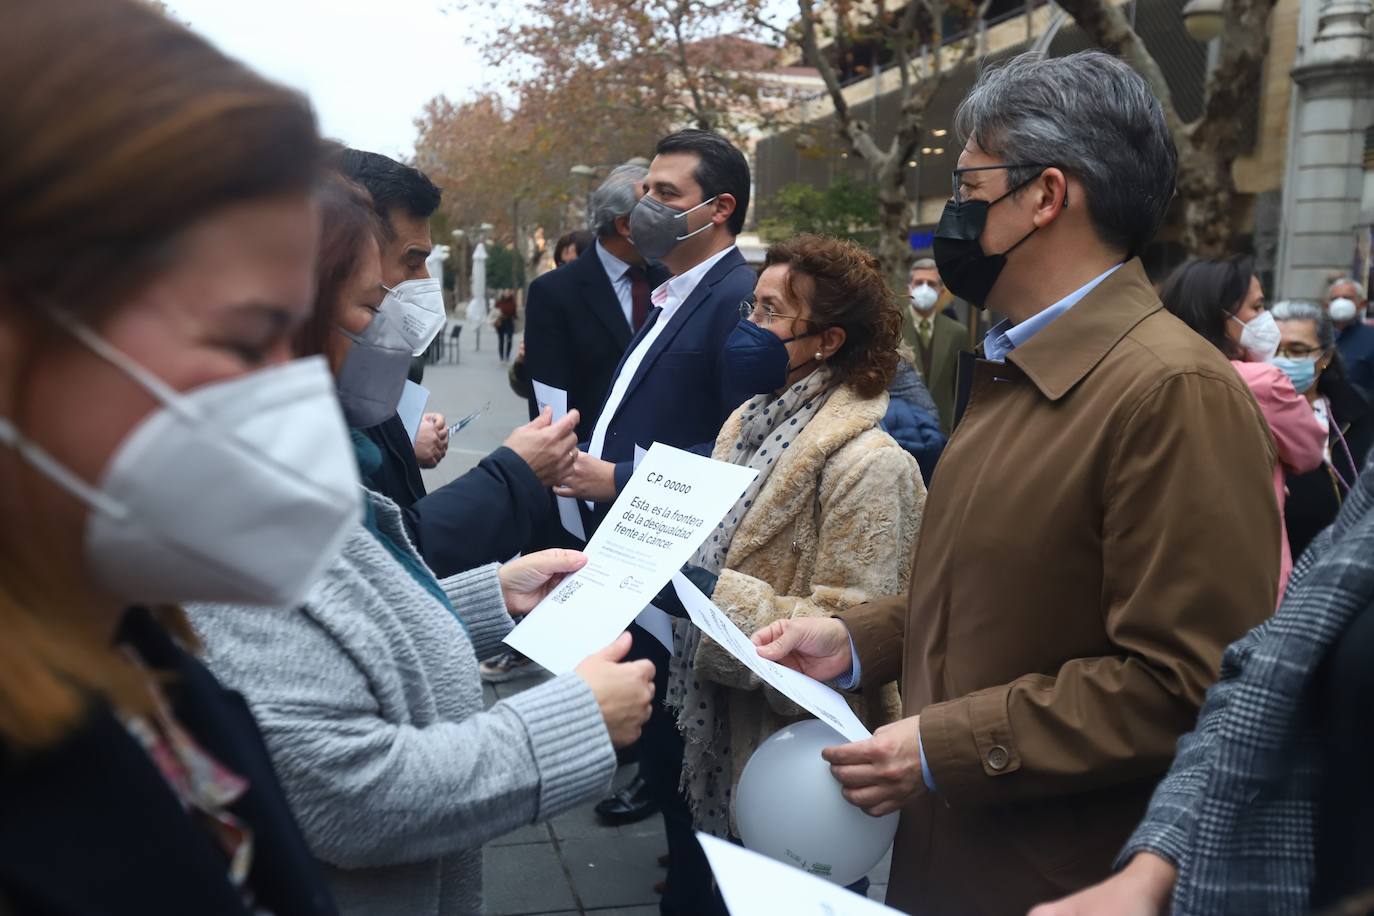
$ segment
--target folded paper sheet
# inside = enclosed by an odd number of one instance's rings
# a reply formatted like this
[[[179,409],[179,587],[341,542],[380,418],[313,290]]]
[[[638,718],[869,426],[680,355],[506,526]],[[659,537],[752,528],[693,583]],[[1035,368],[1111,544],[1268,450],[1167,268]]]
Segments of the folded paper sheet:
[[[871,738],[871,733],[852,711],[844,697],[829,686],[759,655],[749,636],[745,634],[686,578],[677,572],[672,579],[672,585],[694,624],[769,685],[838,731],[851,742]]]
[[[540,412],[547,406],[552,408],[552,421],[557,422],[567,414],[567,391],[533,380],[532,385],[535,395],[536,404]],[[566,531],[584,543],[587,539],[580,512],[575,499],[568,497],[557,497],[556,501],[561,524]]]
[[[710,835],[698,832],[697,836],[706,855],[731,916],[775,916],[780,913],[794,916],[874,916],[899,912],[823,879]]]

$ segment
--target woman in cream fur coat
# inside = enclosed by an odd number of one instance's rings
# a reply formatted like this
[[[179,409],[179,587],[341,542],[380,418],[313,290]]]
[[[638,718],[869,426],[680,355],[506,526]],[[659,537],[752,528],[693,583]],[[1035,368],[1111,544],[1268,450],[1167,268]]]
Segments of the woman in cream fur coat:
[[[754,468],[759,475],[694,558],[687,575],[747,634],[782,618],[830,615],[856,604],[905,592],[926,492],[916,463],[879,425],[888,405],[887,389],[897,365],[900,316],[873,258],[854,244],[814,235],[770,247],[751,309],[742,307],[742,320],[724,349],[725,374],[739,393],[755,393],[726,422],[715,444],[714,458]],[[760,681],[725,650],[680,620],[668,701],[677,708],[685,743],[683,782],[699,828],[718,835],[733,834],[732,792],[751,753],[772,733],[807,714]],[[901,707],[894,683],[854,701],[860,718],[873,729],[897,718]]]

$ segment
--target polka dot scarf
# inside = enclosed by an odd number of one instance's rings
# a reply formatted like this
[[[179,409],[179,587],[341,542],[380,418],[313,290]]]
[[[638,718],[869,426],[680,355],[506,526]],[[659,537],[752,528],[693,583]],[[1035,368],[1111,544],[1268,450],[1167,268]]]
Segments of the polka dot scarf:
[[[691,805],[697,827],[716,836],[727,837],[733,772],[727,710],[730,690],[699,678],[693,668],[702,633],[685,620],[674,621],[674,656],[671,663],[667,703],[676,711],[685,746],[681,785]],[[832,390],[830,370],[824,365],[780,395],[758,395],[743,406],[739,433],[727,460],[759,471],[756,477],[690,562],[717,575],[721,574],[733,535],[785,452],[825,402]]]

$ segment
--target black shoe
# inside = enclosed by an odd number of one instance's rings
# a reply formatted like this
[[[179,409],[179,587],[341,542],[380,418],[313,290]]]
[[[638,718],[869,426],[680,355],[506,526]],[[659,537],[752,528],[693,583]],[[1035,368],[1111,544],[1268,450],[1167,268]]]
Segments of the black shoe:
[[[658,812],[658,804],[651,799],[647,785],[641,777],[636,776],[631,782],[610,797],[599,802],[595,807],[595,812],[602,821],[612,826],[636,823]]]

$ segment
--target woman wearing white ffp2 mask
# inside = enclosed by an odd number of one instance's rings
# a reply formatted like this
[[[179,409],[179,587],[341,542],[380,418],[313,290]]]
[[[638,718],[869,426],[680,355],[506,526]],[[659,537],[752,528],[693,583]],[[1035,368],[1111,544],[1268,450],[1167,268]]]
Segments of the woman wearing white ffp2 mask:
[[[1275,494],[1281,515],[1286,502],[1284,471],[1301,474],[1319,467],[1323,459],[1327,430],[1317,419],[1307,399],[1296,390],[1286,374],[1270,362],[1280,345],[1281,331],[1265,305],[1263,291],[1250,257],[1236,257],[1224,260],[1192,260],[1179,267],[1166,281],[1160,295],[1165,307],[1188,324],[1224,354],[1253,393],[1277,448],[1274,476]],[[1283,594],[1293,561],[1285,529],[1281,528],[1279,596]]]
[[[263,912],[325,915],[337,912],[292,816],[252,717],[193,656],[196,637],[176,603],[210,596],[255,603],[292,600],[327,561],[355,515],[356,470],[347,461],[319,460],[315,450],[347,439],[324,360],[293,362],[289,337],[309,309],[318,223],[311,192],[318,176],[319,140],[307,102],[245,69],[146,4],[125,0],[70,0],[61,5],[11,4],[0,37],[0,95],[25,102],[0,108],[0,135],[18,138],[0,164],[0,472],[0,912],[245,915]]]
[[[477,659],[490,655],[513,625],[512,614],[526,613],[585,558],[574,551],[546,551],[438,580],[415,551],[395,502],[361,487],[353,494],[365,516],[295,612],[220,604],[188,607],[216,673],[243,693],[264,726],[274,762],[345,913],[418,916],[480,912],[481,845],[489,839],[604,793],[616,766],[614,749],[633,740],[650,709],[653,667],[649,662],[617,663],[628,649],[628,638],[562,676],[484,711]],[[393,330],[369,200],[362,189],[334,177],[320,190],[323,224],[316,311],[297,339],[298,354],[323,352],[330,361],[350,423],[361,426],[405,377],[410,349]],[[351,449],[366,481],[382,461],[378,447],[355,427]]]

